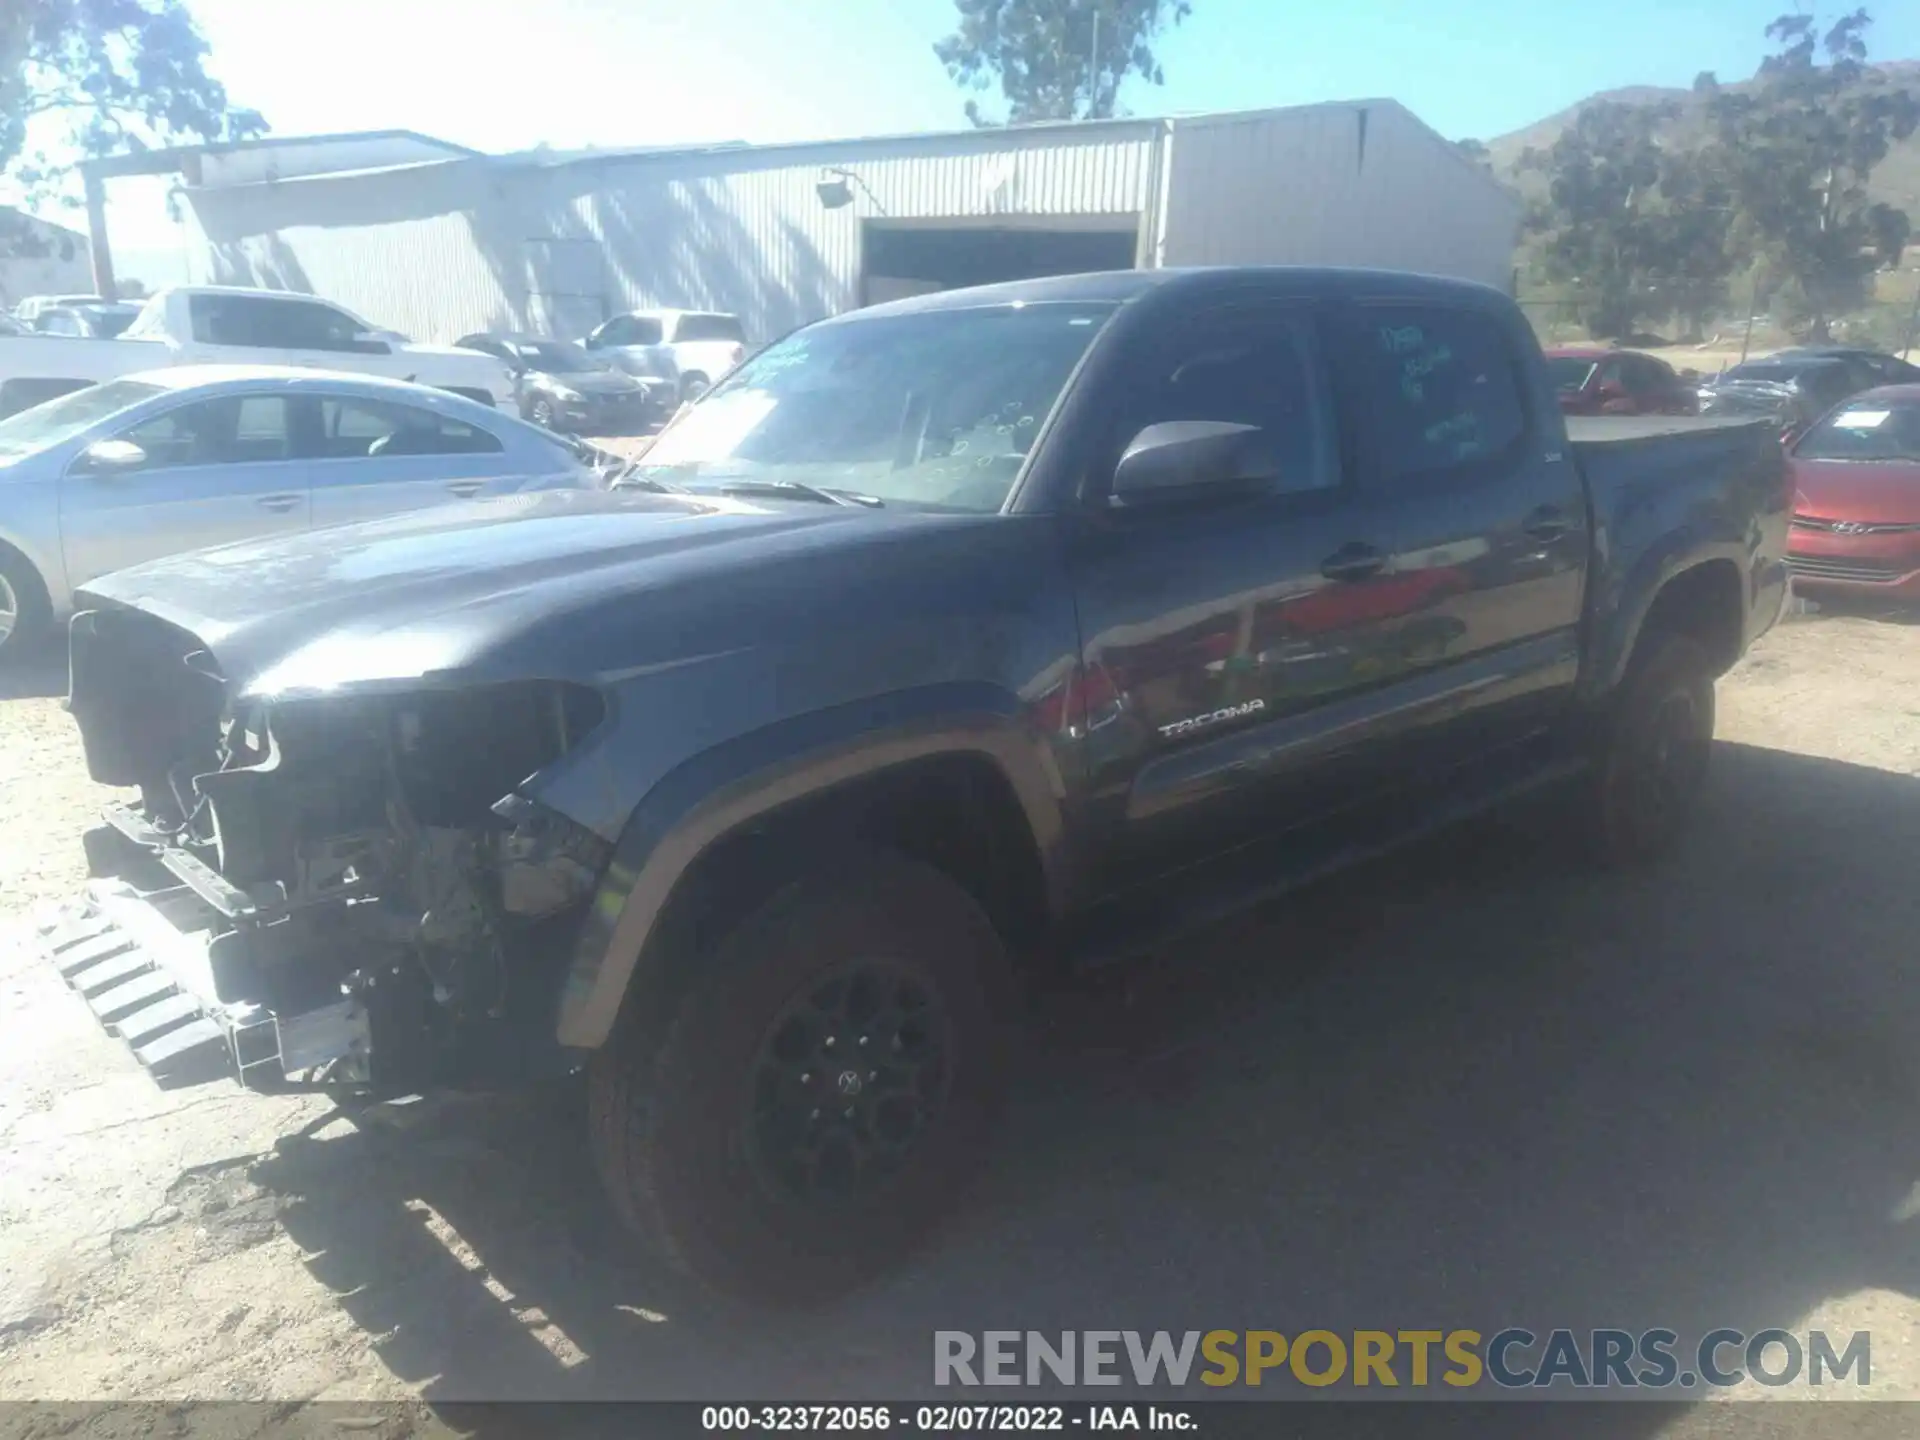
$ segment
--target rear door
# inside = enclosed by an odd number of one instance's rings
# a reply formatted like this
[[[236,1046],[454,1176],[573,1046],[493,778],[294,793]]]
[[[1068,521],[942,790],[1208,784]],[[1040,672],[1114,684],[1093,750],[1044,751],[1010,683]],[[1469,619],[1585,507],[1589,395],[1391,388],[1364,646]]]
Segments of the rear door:
[[[1329,755],[1359,735],[1342,705],[1378,685],[1377,650],[1394,621],[1375,590],[1391,543],[1387,519],[1351,484],[1326,367],[1320,314],[1307,303],[1253,301],[1197,313],[1142,340],[1090,478],[1093,490],[1069,525],[1069,555],[1083,635],[1080,728],[1091,797],[1084,825],[1105,888],[1118,889],[1312,817],[1337,801],[1354,772]],[[1179,419],[1257,424],[1277,463],[1278,479],[1252,491],[1116,509],[1104,497],[1117,457],[1144,426]]]
[[[420,406],[343,394],[302,396],[296,431],[299,453],[309,460],[313,525],[317,528],[511,491],[532,477],[523,466],[516,466],[499,437],[479,426],[454,420]]]
[[[689,398],[723,379],[745,355],[745,335],[738,317],[724,313],[685,312],[675,318],[671,340],[674,362],[680,377],[683,397]]]
[[[1344,312],[1341,385],[1367,419],[1359,432],[1359,483],[1391,516],[1391,552],[1380,583],[1393,588],[1397,604],[1385,660],[1417,707],[1404,711],[1410,743],[1395,751],[1394,763],[1424,770],[1432,763],[1468,759],[1535,732],[1572,697],[1590,537],[1584,489],[1557,415],[1536,414],[1526,378],[1538,352],[1515,325],[1487,307],[1395,300],[1355,304]]]
[[[193,401],[140,421],[114,437],[135,442],[146,452],[146,463],[131,469],[93,470],[81,459],[62,478],[61,523],[64,557],[74,584],[146,560],[225,543],[305,530],[310,522],[306,466],[292,453],[290,401],[283,395],[245,395]]]

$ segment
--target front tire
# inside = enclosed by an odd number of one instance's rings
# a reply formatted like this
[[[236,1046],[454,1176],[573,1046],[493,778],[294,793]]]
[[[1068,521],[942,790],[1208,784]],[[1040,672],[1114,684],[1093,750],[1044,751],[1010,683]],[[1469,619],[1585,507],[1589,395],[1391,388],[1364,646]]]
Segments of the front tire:
[[[0,546],[0,663],[11,662],[33,649],[51,625],[51,609],[45,586],[32,564],[22,554]]]
[[[693,373],[683,377],[680,382],[680,398],[682,404],[692,403],[700,398],[711,388],[709,378],[703,374]]]
[[[554,407],[548,399],[541,397],[535,399],[530,406],[529,419],[535,425],[551,430],[556,430]]]
[[[1637,656],[1629,669],[1603,733],[1587,799],[1589,839],[1600,861],[1622,867],[1650,862],[1671,850],[1695,815],[1706,782],[1714,727],[1713,669],[1705,649],[1687,637],[1675,635],[1650,640],[1644,658]]]
[[[941,873],[896,855],[865,853],[787,884],[698,958],[670,1019],[646,1040],[632,1023],[596,1056],[590,1072],[590,1126],[596,1161],[618,1212],[649,1249],[713,1289],[777,1300],[817,1299],[850,1289],[904,1256],[937,1221],[978,1166],[1003,1081],[997,998],[1008,960],[998,935],[973,899]]]

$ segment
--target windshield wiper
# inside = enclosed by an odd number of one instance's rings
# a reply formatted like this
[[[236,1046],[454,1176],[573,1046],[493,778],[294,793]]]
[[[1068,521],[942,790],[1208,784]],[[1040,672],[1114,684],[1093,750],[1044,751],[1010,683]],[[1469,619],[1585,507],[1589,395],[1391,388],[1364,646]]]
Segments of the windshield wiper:
[[[835,505],[868,508],[883,508],[884,502],[877,497],[849,491],[829,489],[790,479],[758,478],[741,478],[718,482],[712,487],[719,492],[747,494],[768,492],[811,499]]]

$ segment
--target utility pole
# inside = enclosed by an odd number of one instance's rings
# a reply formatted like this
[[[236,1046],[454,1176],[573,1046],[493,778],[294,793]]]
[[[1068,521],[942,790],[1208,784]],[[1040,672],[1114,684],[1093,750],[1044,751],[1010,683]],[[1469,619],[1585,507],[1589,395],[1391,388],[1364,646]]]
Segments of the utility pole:
[[[1090,59],[1089,106],[1089,119],[1096,117],[1100,68],[1099,63],[1099,0],[1093,0],[1092,17],[1092,34]]]

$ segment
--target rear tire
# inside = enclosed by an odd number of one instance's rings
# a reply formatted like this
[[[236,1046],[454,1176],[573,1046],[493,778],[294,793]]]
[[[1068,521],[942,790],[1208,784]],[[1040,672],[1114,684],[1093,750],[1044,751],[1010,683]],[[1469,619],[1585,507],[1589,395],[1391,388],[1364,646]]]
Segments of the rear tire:
[[[1706,782],[1714,725],[1713,669],[1705,648],[1683,635],[1648,639],[1646,650],[1632,661],[1602,736],[1596,764],[1585,795],[1586,827],[1592,848],[1603,863],[1619,867],[1647,863],[1670,851],[1694,816]]]
[[[626,1023],[590,1068],[590,1129],[596,1161],[617,1211],[643,1243],[667,1262],[719,1291],[785,1301],[823,1298],[852,1288],[903,1257],[931,1229],[978,1167],[1004,1080],[997,1000],[1008,957],[991,924],[969,895],[932,868],[888,853],[858,852],[779,889],[689,967],[691,978],[662,1024]]]

